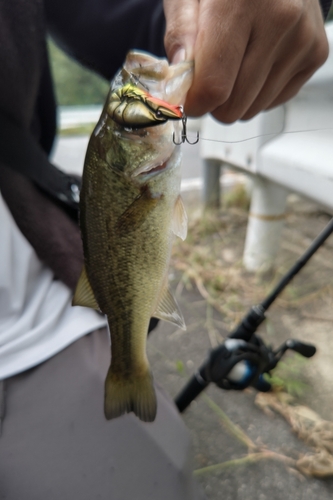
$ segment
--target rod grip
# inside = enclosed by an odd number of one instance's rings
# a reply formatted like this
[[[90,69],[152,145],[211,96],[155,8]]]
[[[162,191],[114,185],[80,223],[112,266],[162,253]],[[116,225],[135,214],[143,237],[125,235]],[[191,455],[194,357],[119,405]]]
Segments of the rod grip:
[[[205,366],[203,366],[194,374],[178,396],[175,398],[175,403],[180,413],[182,413],[189,405],[209,384],[202,376]]]

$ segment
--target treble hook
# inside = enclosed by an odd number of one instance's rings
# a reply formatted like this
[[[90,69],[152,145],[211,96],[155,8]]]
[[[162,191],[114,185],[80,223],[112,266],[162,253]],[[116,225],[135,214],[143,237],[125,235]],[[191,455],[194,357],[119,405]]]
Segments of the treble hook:
[[[187,117],[184,112],[182,116],[182,129],[181,138],[180,142],[176,142],[175,137],[175,132],[173,132],[173,143],[176,145],[180,145],[186,142],[191,145],[198,143],[199,139],[199,132],[197,132],[197,136],[196,141],[192,142],[189,141],[187,137]]]

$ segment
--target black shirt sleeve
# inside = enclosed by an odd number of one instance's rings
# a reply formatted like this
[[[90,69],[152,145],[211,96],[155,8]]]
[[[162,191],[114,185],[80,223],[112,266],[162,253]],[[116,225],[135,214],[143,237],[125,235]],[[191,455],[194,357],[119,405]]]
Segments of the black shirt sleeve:
[[[165,28],[165,23],[162,0],[45,0],[45,7],[47,24],[51,35],[55,40],[65,51],[84,64],[95,70],[108,79],[112,78],[115,73],[121,66],[127,52],[131,49],[139,49],[147,51],[159,56],[165,56],[163,41]]]
[[[329,13],[330,9],[332,5],[332,0],[320,0],[320,3],[322,8],[324,19],[327,19],[327,17]]]

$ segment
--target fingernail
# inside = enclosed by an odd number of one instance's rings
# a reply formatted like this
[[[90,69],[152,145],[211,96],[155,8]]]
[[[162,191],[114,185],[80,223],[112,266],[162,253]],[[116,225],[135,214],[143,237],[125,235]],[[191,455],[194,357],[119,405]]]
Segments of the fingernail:
[[[172,64],[177,64],[185,61],[186,55],[185,48],[179,48],[174,55],[172,59]]]

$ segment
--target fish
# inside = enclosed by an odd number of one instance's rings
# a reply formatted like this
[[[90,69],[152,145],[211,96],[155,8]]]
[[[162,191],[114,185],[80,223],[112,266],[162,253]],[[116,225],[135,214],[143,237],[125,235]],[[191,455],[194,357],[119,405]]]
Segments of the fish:
[[[174,235],[186,239],[187,217],[180,194],[181,169],[181,148],[175,144],[184,115],[182,106],[193,79],[193,63],[186,61],[171,66],[167,61],[139,51],[130,51],[122,67],[111,82],[110,90],[99,120],[91,136],[86,153],[80,197],[80,225],[84,255],[84,266],[73,297],[73,304],[93,308],[106,315],[111,338],[111,363],[105,381],[104,413],[107,420],[132,412],[142,421],[153,422],[157,411],[156,394],[146,352],[147,333],[151,317],[163,319],[185,329],[184,319],[168,283],[168,269]]]

